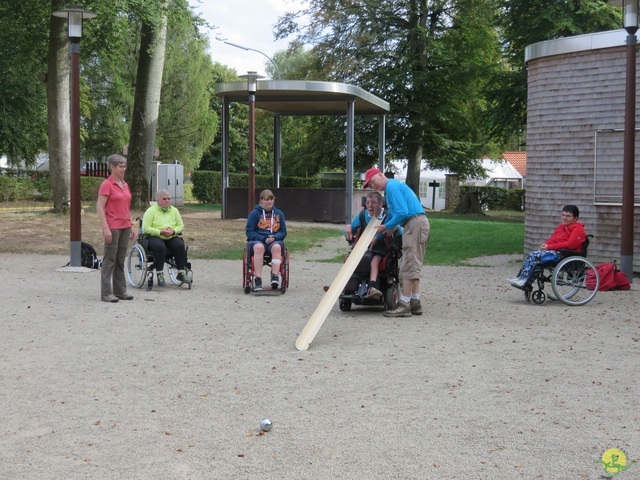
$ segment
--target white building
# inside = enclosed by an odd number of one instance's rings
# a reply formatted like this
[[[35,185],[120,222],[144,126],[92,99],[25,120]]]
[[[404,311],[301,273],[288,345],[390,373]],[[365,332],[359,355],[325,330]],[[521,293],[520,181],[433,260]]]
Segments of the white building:
[[[487,186],[503,188],[523,188],[523,177],[508,161],[499,162],[489,159],[482,159],[482,166],[487,173],[486,177],[467,180],[463,184],[468,185]],[[423,161],[420,177],[419,195],[422,205],[426,208],[433,210],[443,210],[445,206],[445,183],[446,175],[450,173],[446,170],[432,169],[425,168],[427,163]],[[400,161],[389,162],[395,171],[395,179],[406,182],[406,162]]]
[[[487,186],[510,189],[515,188],[523,188],[523,177],[512,164],[505,160],[501,161],[496,161],[486,158],[482,160],[482,166],[488,175],[482,178],[471,179],[463,183],[466,185]]]
[[[48,153],[43,153],[36,155],[36,164],[28,169],[41,170],[49,170],[49,158]],[[4,155],[0,157],[0,168],[26,168],[25,164],[22,160],[18,166],[10,165],[9,166],[7,157]]]

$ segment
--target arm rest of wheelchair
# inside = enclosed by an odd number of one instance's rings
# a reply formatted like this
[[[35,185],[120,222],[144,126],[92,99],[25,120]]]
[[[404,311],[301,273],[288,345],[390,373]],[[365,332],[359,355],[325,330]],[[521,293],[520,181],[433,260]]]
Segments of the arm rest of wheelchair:
[[[148,238],[144,236],[140,236],[142,237],[138,238],[137,243],[141,245],[145,250],[146,251],[148,251],[149,246],[148,242]]]
[[[563,249],[559,251],[563,258],[566,258],[572,256],[579,256],[584,257],[585,255],[582,251],[578,251],[572,250]]]

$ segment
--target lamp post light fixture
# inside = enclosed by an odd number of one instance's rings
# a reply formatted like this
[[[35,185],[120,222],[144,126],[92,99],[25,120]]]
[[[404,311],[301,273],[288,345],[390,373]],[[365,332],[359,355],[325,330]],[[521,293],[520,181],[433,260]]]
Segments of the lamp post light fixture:
[[[623,26],[627,33],[626,46],[626,75],[625,98],[624,135],[623,168],[621,230],[620,269],[631,283],[633,279],[634,229],[635,179],[635,166],[636,90],[636,62],[638,19],[638,0],[609,0],[610,5],[623,7]]]
[[[86,10],[80,5],[69,5],[67,9],[51,12],[54,17],[67,18],[68,26],[68,36],[70,40],[71,68],[70,131],[70,152],[71,156],[70,160],[70,202],[71,206],[70,219],[70,267],[81,267],[81,211],[80,166],[80,75],[79,59],[80,49],[79,43],[82,36],[82,30],[83,20],[95,18],[96,14]]]
[[[276,74],[276,80],[280,80],[280,72],[278,66],[274,60],[263,52],[256,49],[251,48],[240,45],[226,41],[223,40],[223,43],[246,51],[253,51],[262,55],[266,57],[271,63],[274,67]]]
[[[249,100],[249,160],[248,183],[248,213],[251,213],[255,204],[255,96],[257,89],[257,80],[264,77],[258,74],[254,71],[250,71],[245,75],[238,76],[247,80],[247,87],[249,95],[248,102]]]

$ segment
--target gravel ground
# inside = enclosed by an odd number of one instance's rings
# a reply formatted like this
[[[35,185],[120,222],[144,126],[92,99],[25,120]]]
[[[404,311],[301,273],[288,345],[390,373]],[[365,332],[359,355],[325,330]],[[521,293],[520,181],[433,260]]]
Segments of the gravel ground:
[[[134,301],[108,305],[99,301],[99,272],[56,271],[68,261],[64,256],[0,255],[2,307],[0,418],[0,479],[434,479],[550,479],[605,478],[598,461],[608,448],[623,449],[630,460],[640,457],[640,381],[637,375],[640,356],[639,298],[636,285],[628,292],[600,292],[591,303],[578,308],[551,301],[542,306],[525,304],[522,294],[504,282],[518,271],[520,255],[473,259],[468,267],[424,267],[423,315],[404,319],[386,319],[378,308],[355,307],[346,314],[335,306],[307,352],[298,352],[293,344],[341,266],[320,261],[347,246],[342,239],[302,256],[292,252],[290,289],[284,294],[245,295],[241,287],[241,261],[195,260],[193,290],[171,286],[150,291],[131,289]],[[258,422],[268,416],[273,422],[273,431],[261,435]],[[640,465],[634,465],[618,478],[639,478]]]

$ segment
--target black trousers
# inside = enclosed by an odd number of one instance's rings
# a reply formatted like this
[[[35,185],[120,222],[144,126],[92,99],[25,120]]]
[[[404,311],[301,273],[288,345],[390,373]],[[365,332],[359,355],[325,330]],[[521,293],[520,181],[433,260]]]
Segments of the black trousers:
[[[148,237],[149,249],[153,252],[155,259],[154,266],[157,271],[162,271],[164,267],[164,262],[167,250],[167,249],[174,255],[176,266],[178,270],[185,270],[186,256],[184,241],[181,237],[175,237],[165,240],[158,237]]]

